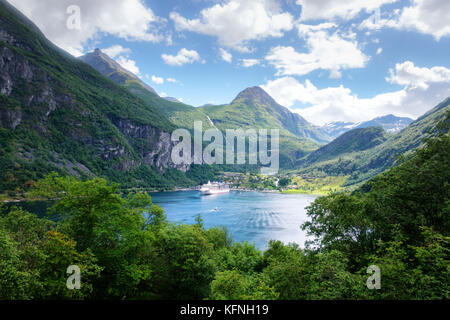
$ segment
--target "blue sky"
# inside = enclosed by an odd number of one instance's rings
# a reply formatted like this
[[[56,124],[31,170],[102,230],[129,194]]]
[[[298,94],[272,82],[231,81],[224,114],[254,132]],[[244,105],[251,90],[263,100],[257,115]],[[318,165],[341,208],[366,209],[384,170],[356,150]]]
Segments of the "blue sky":
[[[281,104],[300,114],[310,121],[318,125],[333,121],[362,121],[389,113],[416,118],[450,95],[450,1],[444,0],[282,0],[191,0],[88,0],[9,0],[37,24],[48,38],[74,55],[80,55],[99,47],[128,69],[136,73],[159,93],[177,98],[190,105],[199,106],[207,103],[220,104],[229,103],[243,88],[260,85]],[[80,28],[69,28],[67,22],[70,17],[78,18],[76,11],[67,9],[71,4],[79,7]]]

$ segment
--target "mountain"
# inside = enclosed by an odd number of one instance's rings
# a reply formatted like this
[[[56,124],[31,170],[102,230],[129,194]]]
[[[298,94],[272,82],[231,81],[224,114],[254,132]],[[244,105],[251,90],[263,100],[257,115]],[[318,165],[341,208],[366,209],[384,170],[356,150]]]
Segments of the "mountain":
[[[198,108],[184,104],[174,98],[163,98],[158,95],[153,88],[147,85],[135,75],[128,71],[123,69],[120,65],[97,48],[96,50],[79,58],[90,65],[95,69],[116,83],[123,86],[132,93],[140,98],[148,104],[156,108],[174,124],[178,128],[193,129],[195,121],[202,121],[205,129],[208,129],[212,127],[205,114],[201,112]]]
[[[286,108],[278,104],[269,94],[259,87],[252,87],[246,89],[238,94],[236,98],[228,105],[210,106],[206,106],[199,108],[210,117],[217,127],[222,128],[278,128],[285,136],[289,136],[301,138],[307,138],[319,143],[325,143],[331,141],[329,137],[299,115],[291,112]]]
[[[280,129],[280,164],[282,168],[292,168],[297,160],[315,150],[322,144],[331,141],[329,137],[299,115],[291,112],[286,108],[280,105],[267,93],[261,87],[250,87],[239,93],[231,103],[226,105],[209,105],[198,108],[207,115],[215,126],[220,130],[233,129]]]
[[[170,102],[178,103],[182,103],[182,102],[175,98],[171,97],[163,97],[164,99]]]
[[[320,128],[330,136],[335,138],[348,131],[357,128],[365,128],[373,126],[377,127],[381,127],[388,132],[399,132],[410,124],[414,120],[409,118],[403,117],[398,117],[391,114],[373,119],[365,122],[357,122],[359,123],[337,121],[326,124]]]
[[[355,128],[355,126],[359,125],[359,123],[340,121],[335,121],[326,124],[320,127],[323,131],[327,133],[330,137],[336,138],[342,134]]]
[[[126,187],[137,186],[168,188],[191,181],[183,173],[173,169],[189,169],[174,165],[171,160],[172,141],[169,133],[176,128],[154,105],[144,101],[102,75],[87,64],[61,50],[48,41],[35,25],[6,1],[0,0],[0,167],[0,194],[6,191],[13,192],[23,185],[32,185],[35,180],[52,171],[81,176],[102,176],[121,183]],[[161,175],[162,170],[167,174]]]
[[[79,58],[93,67],[102,74],[117,83],[123,85],[129,84],[130,82],[135,83],[147,90],[155,94],[157,94],[155,90],[151,87],[142,81],[135,75],[129,71],[125,69],[118,63],[105,54],[98,48],[92,52],[80,57]]]
[[[391,114],[385,116],[379,117],[369,121],[364,122],[356,126],[355,128],[364,128],[374,126],[381,127],[388,132],[399,132],[405,128],[414,121],[413,119],[405,117],[397,117]]]
[[[329,160],[348,153],[357,152],[367,150],[375,147],[383,143],[387,140],[387,135],[383,128],[379,127],[369,127],[365,128],[357,128],[349,131],[343,134],[328,144],[320,148],[309,155],[304,163],[311,163]]]
[[[354,129],[342,135],[328,145],[305,157],[297,162],[301,173],[333,175],[351,175],[347,182],[348,185],[360,183],[384,171],[389,167],[397,165],[401,156],[408,157],[413,150],[422,146],[424,139],[435,134],[435,128],[438,123],[443,120],[450,111],[450,98],[447,99],[414,121],[405,128],[396,134],[390,133],[367,136],[367,129]],[[364,150],[360,149],[357,145],[364,146]],[[373,127],[369,127],[371,133]],[[370,144],[375,145],[367,148]],[[365,144],[369,141],[369,145]]]

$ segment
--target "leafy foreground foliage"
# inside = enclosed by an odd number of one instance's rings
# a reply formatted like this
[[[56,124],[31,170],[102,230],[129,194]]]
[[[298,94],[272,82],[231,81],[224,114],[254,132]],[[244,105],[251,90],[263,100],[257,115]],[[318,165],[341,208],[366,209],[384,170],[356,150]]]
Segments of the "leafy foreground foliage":
[[[200,215],[195,225],[177,225],[167,222],[163,210],[152,202],[149,194],[135,193],[124,197],[118,193],[118,186],[109,184],[103,179],[80,181],[72,177],[60,177],[54,174],[38,182],[33,195],[55,200],[47,213],[55,219],[41,219],[16,207],[0,218],[0,299],[363,299],[450,299],[449,226],[449,180],[450,166],[448,154],[450,138],[447,132],[438,137],[428,140],[425,148],[418,150],[410,160],[371,181],[351,194],[341,193],[319,198],[308,209],[311,220],[302,227],[315,238],[306,249],[272,240],[264,253],[247,243],[233,243],[225,230],[220,228],[204,229]],[[74,264],[81,267],[82,290],[67,290],[66,285],[66,268]],[[366,286],[368,265],[378,265],[381,271],[381,290],[369,290]],[[448,120],[440,127],[448,126]]]

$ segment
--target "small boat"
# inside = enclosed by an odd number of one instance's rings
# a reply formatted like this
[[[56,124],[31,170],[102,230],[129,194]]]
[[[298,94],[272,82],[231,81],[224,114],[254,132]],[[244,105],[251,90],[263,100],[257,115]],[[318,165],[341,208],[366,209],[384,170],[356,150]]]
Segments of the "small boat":
[[[209,195],[218,194],[229,193],[230,189],[228,185],[224,183],[217,182],[211,183],[209,180],[208,184],[202,186],[200,190],[202,195]],[[216,212],[219,208],[215,208],[217,209]]]

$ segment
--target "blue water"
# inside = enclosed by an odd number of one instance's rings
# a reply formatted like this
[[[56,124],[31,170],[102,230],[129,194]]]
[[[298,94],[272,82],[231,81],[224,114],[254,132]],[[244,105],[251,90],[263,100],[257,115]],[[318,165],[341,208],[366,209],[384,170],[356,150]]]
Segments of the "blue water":
[[[296,242],[303,248],[307,235],[299,227],[307,218],[305,208],[317,197],[308,195],[293,195],[274,193],[244,192],[232,191],[228,194],[222,194],[207,196],[202,196],[199,191],[182,191],[178,192],[156,193],[151,194],[153,202],[161,206],[164,210],[170,222],[191,224],[195,224],[195,218],[200,212],[206,228],[217,226],[226,226],[235,242],[248,241],[255,244],[257,248],[264,250],[267,246],[269,240],[279,240],[285,243]]]

